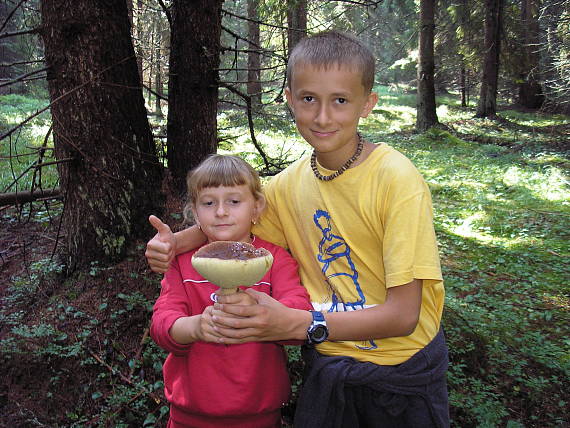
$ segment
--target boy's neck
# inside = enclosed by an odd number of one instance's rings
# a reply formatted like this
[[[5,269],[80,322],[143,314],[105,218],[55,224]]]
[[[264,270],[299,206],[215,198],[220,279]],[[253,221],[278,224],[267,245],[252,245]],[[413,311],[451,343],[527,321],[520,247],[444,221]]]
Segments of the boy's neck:
[[[348,145],[347,149],[342,153],[324,153],[316,152],[316,159],[319,165],[331,171],[337,171],[350,159],[355,155],[357,148],[357,142],[352,145]],[[348,169],[354,168],[363,162],[377,146],[363,139],[363,147],[361,152],[357,158],[351,164]]]

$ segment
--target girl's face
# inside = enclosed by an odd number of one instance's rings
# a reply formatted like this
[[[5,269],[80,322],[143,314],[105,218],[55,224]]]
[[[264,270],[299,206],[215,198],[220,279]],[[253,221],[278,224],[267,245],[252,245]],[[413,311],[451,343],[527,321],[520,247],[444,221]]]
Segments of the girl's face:
[[[219,240],[231,241],[250,242],[252,221],[256,221],[263,208],[263,200],[256,200],[248,185],[240,185],[228,187],[223,186],[203,188],[198,194],[193,211],[197,223],[208,238],[208,242],[221,241]]]

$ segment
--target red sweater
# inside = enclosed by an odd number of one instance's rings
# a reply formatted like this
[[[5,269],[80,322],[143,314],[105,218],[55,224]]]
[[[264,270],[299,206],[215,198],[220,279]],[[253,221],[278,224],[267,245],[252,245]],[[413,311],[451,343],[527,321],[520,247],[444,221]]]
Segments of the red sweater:
[[[202,313],[206,307],[213,304],[212,297],[218,287],[206,281],[191,265],[191,258],[195,250],[176,257],[163,279],[161,293],[154,306],[151,329],[151,336],[158,345],[170,353],[163,367],[166,399],[171,403],[171,419],[179,424],[203,427],[273,427],[278,420],[281,406],[289,400],[290,384],[286,364],[286,356],[282,345],[271,342],[255,342],[236,345],[228,345],[200,342],[183,345],[176,343],[169,334],[170,328],[178,318]],[[253,242],[253,246],[267,248],[274,257],[273,265],[261,281],[253,286],[257,291],[265,292],[288,307],[308,310],[312,309],[307,292],[300,282],[297,271],[297,262],[282,248],[256,237]]]

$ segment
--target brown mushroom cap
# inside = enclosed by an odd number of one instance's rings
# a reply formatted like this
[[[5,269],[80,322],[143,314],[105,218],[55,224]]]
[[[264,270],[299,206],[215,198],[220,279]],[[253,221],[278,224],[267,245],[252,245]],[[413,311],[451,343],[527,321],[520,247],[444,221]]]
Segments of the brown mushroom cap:
[[[255,248],[252,244],[232,241],[217,241],[206,245],[199,249],[192,257],[192,265],[203,277],[212,283],[222,288],[234,288],[241,285],[246,286],[250,286],[262,279],[265,274],[271,267],[273,260],[272,254],[267,250],[263,248]]]

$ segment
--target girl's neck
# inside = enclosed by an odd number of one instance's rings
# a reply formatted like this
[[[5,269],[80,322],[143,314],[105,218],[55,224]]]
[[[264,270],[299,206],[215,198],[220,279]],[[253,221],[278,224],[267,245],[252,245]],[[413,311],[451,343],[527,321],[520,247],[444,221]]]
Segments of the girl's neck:
[[[235,241],[237,242],[241,242],[251,244],[255,241],[255,237],[251,232],[249,236],[247,239],[243,240]],[[220,240],[212,240],[208,239],[207,244],[209,244],[213,242],[217,242]]]

